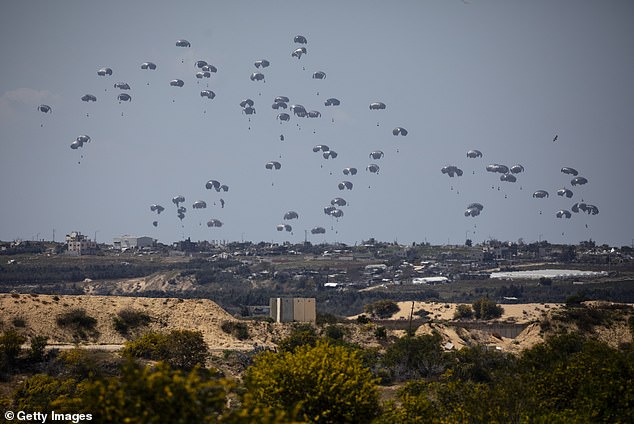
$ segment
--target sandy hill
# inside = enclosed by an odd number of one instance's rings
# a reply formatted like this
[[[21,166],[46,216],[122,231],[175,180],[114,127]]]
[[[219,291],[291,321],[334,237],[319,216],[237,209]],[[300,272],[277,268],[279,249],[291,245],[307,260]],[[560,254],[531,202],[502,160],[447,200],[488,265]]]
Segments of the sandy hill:
[[[28,294],[1,294],[0,299],[0,329],[14,328],[26,336],[39,335],[47,336],[50,344],[71,344],[78,341],[75,331],[59,327],[56,321],[59,315],[77,308],[85,310],[87,314],[97,320],[94,332],[90,332],[85,340],[79,340],[82,344],[121,345],[127,340],[114,329],[113,320],[119,311],[126,309],[145,312],[151,317],[151,322],[142,329],[146,331],[167,331],[176,329],[199,330],[211,349],[251,349],[256,342],[260,345],[272,345],[272,340],[276,333],[284,329],[278,324],[259,322],[248,322],[251,339],[241,341],[221,330],[221,324],[225,321],[238,321],[214,302],[206,299],[189,299],[78,295],[80,296],[57,296]]]

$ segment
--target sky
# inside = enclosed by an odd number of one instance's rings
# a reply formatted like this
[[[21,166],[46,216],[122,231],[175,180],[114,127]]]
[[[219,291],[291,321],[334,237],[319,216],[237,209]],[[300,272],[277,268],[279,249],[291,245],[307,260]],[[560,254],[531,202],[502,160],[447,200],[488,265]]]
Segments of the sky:
[[[339,242],[353,244],[370,239],[402,243],[463,244],[467,238],[479,243],[490,240],[577,244],[585,239],[616,246],[634,244],[632,164],[634,150],[634,2],[627,0],[494,1],[490,0],[314,1],[84,1],[4,0],[0,7],[0,240],[61,240],[74,230],[105,244],[122,235],[149,236],[167,244],[188,238],[194,241]],[[290,102],[321,113],[319,118],[292,117],[282,123],[272,106],[275,96],[289,96]],[[515,183],[500,181],[500,174],[485,171],[487,164],[523,165]],[[554,216],[580,202],[597,206],[600,214],[573,213],[570,220]],[[195,62],[202,59],[218,69],[210,78],[196,79]],[[346,200],[341,219],[323,213],[336,196]],[[573,187],[563,167],[574,167],[589,183]],[[117,81],[129,83],[132,102],[118,102]],[[305,35],[307,53],[296,59],[294,36]],[[478,217],[465,217],[465,208],[475,201],[485,206]],[[185,218],[179,220],[173,196],[184,195]],[[326,144],[338,157],[325,159],[312,146]],[[463,176],[451,178],[440,170],[448,164],[461,168]],[[252,98],[256,114],[244,115],[239,102]],[[229,186],[227,193],[204,188],[210,179]],[[69,147],[82,134],[92,139],[77,150]],[[571,199],[556,195],[558,188],[572,189]],[[353,190],[338,190],[339,181],[352,181]],[[483,158],[467,158],[467,150],[480,149]],[[385,102],[386,110],[369,110],[372,102]],[[393,136],[393,128],[406,127],[408,136]],[[264,168],[268,161],[281,162],[279,171]],[[113,76],[97,76],[101,67],[111,67]],[[141,70],[142,62],[155,62],[157,70]],[[324,106],[326,98],[339,98],[340,106]],[[549,198],[533,198],[535,190],[548,190]],[[94,104],[80,101],[86,93],[98,97]],[[251,81],[252,72],[263,72],[265,81]],[[257,69],[254,62],[266,58],[271,66]],[[368,157],[374,149],[385,152],[381,160]],[[283,220],[287,211],[297,211],[299,219]],[[357,167],[356,176],[343,175],[345,167]],[[209,219],[221,220],[223,227],[207,227]],[[291,224],[292,232],[277,231],[278,224]],[[201,97],[201,90],[213,90],[215,99]],[[196,200],[205,200],[206,209],[191,208]],[[175,46],[178,39],[189,40],[191,48]],[[160,215],[150,210],[154,203],[166,208]],[[377,174],[365,170],[373,162],[381,168]],[[169,86],[172,79],[183,79],[184,87]],[[40,104],[51,105],[52,113],[39,112]],[[326,79],[311,78],[315,71],[325,71]],[[317,225],[326,228],[325,234],[310,233]]]

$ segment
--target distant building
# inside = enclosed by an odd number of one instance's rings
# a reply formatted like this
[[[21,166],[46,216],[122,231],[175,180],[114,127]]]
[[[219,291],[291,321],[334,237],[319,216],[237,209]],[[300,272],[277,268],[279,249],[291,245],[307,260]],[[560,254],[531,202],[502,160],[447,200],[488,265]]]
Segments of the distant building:
[[[114,250],[140,249],[147,247],[152,247],[156,244],[156,240],[150,237],[143,236],[141,237],[137,237],[128,235],[124,235],[113,239]]]
[[[89,239],[78,231],[74,231],[66,235],[66,241],[68,250],[68,254],[74,256],[89,255],[97,253],[97,243]]]
[[[439,276],[433,276],[431,277],[416,277],[412,279],[412,284],[426,284],[431,285],[447,283],[450,281],[447,277]]]
[[[316,323],[316,302],[315,298],[281,298],[270,298],[270,317],[274,319],[277,322],[308,322],[314,324]]]

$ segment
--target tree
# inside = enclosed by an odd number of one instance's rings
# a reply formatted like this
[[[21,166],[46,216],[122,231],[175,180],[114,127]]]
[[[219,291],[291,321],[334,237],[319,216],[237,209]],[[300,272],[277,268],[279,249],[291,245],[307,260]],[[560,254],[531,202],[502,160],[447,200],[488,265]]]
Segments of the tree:
[[[469,319],[473,318],[474,313],[472,307],[469,305],[463,304],[458,304],[454,313],[454,319]]]
[[[474,315],[476,319],[481,319],[486,320],[491,319],[498,318],[502,315],[504,311],[502,307],[497,305],[494,301],[490,300],[487,298],[480,298],[472,304]]]
[[[379,401],[376,383],[368,369],[364,367],[357,351],[343,346],[334,346],[324,341],[320,341],[313,347],[306,345],[297,347],[293,353],[289,351],[277,353],[265,352],[255,358],[255,363],[245,372],[245,382],[246,392],[243,398],[244,407],[251,410],[256,406],[264,409],[269,408],[283,411],[290,416],[295,416],[299,420],[328,423],[356,422],[361,423],[370,422],[378,413]]]

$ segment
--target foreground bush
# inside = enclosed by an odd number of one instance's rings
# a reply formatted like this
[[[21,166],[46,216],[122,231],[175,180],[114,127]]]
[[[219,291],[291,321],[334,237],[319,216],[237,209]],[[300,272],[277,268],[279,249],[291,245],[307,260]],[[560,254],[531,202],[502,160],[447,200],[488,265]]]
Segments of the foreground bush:
[[[280,353],[265,352],[257,357],[253,366],[248,369],[245,375],[246,393],[244,399],[244,407],[248,409],[257,406],[263,409],[274,409],[308,422],[333,423],[355,422],[364,423],[370,422],[379,412],[378,392],[375,380],[368,369],[364,367],[356,351],[342,346],[334,346],[322,341],[314,347],[307,345],[297,347],[293,353],[289,351]]]

